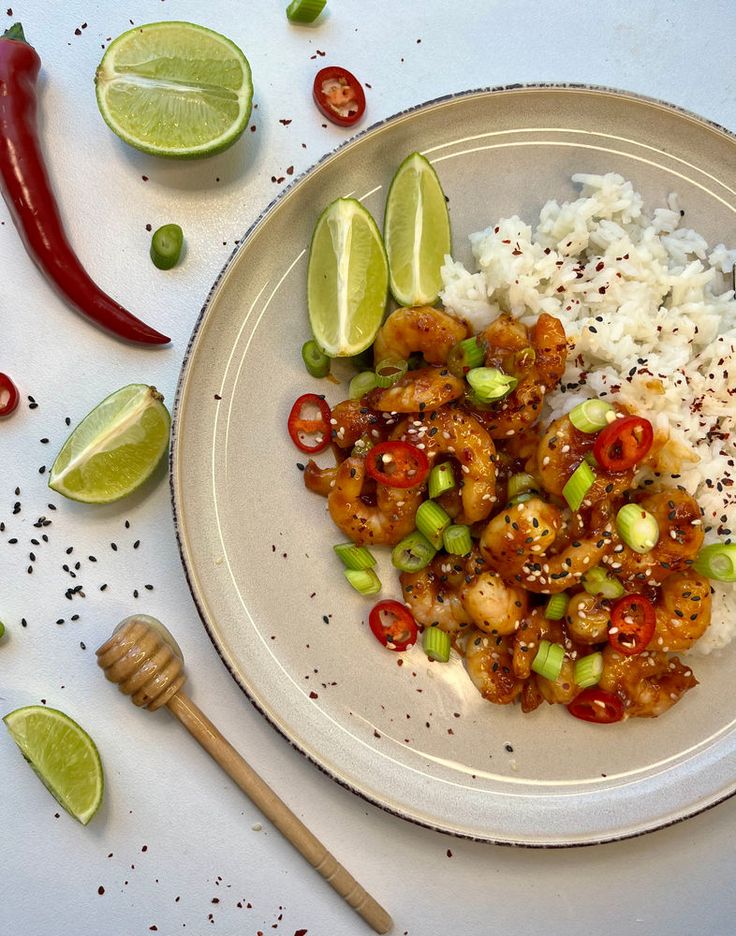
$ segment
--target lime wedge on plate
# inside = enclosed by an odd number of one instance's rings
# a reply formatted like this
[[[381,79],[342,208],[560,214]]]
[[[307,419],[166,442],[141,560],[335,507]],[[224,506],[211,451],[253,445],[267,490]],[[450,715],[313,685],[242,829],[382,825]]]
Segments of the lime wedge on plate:
[[[372,344],[383,320],[388,292],[388,265],[380,232],[370,213],[354,198],[340,198],[330,204],[318,219],[313,233],[310,250],[307,281],[309,316],[315,340],[328,356],[337,357],[357,355]]]
[[[48,486],[70,499],[92,503],[109,503],[132,493],[151,475],[167,448],[170,429],[170,416],[156,388],[141,384],[132,384],[113,393],[88,414],[68,438],[51,468]]]
[[[112,42],[98,67],[95,78],[98,107],[109,127],[128,144],[154,155],[183,158],[208,156],[223,150],[236,141],[246,128],[251,111],[252,89],[251,71],[246,57],[234,43],[218,33],[192,23],[173,21],[148,24],[127,31]]]
[[[384,238],[390,269],[390,289],[399,305],[408,306],[431,304],[437,299],[442,283],[440,271],[446,254],[451,252],[450,222],[445,197],[435,170],[424,156],[416,152],[405,159],[399,167],[389,188],[384,223]]]
[[[10,712],[3,719],[12,737],[35,772],[62,807],[85,826],[102,803],[104,784],[102,765],[96,746],[88,734],[72,719],[60,711],[40,705],[32,705]]]

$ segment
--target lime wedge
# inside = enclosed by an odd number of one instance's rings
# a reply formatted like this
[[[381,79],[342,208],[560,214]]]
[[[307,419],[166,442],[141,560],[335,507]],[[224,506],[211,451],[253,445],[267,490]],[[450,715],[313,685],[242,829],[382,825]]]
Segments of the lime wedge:
[[[382,323],[388,294],[388,265],[379,229],[369,212],[354,198],[340,198],[330,204],[319,217],[313,233],[310,249],[307,284],[310,322],[316,343],[331,357],[353,356],[368,348],[373,342]]]
[[[395,299],[402,306],[424,305],[434,303],[442,286],[441,269],[445,255],[451,253],[451,238],[449,217],[445,197],[436,173],[427,159],[416,151],[405,159],[399,167],[393,179],[388,193],[384,225],[384,236],[390,271],[390,288]]]
[[[103,769],[97,748],[89,735],[71,718],[58,710],[40,705],[32,705],[12,711],[2,719],[25,758],[47,788],[64,809],[85,826],[101,805],[104,786]]]
[[[238,139],[246,127],[250,115],[253,89],[249,64],[241,50],[231,41],[218,33],[192,23],[174,21],[153,23],[129,30],[113,41],[104,55],[95,75],[97,103],[103,117],[112,130],[128,144],[154,155],[183,158],[208,156],[224,150]]]
[[[115,392],[98,405],[74,430],[65,443],[51,468],[48,486],[70,499],[92,503],[107,503],[120,499],[137,489],[152,473],[167,449],[170,427],[170,416],[162,401],[163,397],[155,388],[142,384],[132,384]]]

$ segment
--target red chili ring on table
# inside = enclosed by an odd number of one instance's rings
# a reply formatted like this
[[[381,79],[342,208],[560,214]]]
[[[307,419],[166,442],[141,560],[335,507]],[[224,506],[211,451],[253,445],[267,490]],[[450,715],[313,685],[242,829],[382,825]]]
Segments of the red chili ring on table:
[[[379,601],[371,610],[369,616],[369,626],[374,635],[384,646],[393,651],[404,651],[416,643],[418,632],[417,625],[413,616],[406,606],[395,600],[388,600]]]
[[[594,686],[585,689],[576,696],[567,706],[568,711],[576,718],[586,721],[601,724],[607,724],[621,721],[624,717],[624,706],[620,696]]]
[[[312,393],[308,393],[300,396],[293,405],[288,418],[288,432],[293,442],[302,452],[310,454],[319,453],[329,446],[332,434],[331,429],[331,410],[323,397]],[[319,414],[319,419],[307,418],[304,414],[305,408],[310,407],[317,407]],[[304,440],[303,436],[315,436],[314,444],[310,444]]]
[[[611,627],[609,631],[608,639],[612,648],[623,655],[630,656],[636,655],[644,651],[654,636],[656,624],[656,614],[654,606],[650,600],[639,594],[628,594],[618,599],[611,607]]]
[[[654,434],[651,422],[643,417],[635,416],[627,416],[615,420],[599,433],[595,442],[593,452],[596,460],[601,467],[610,472],[621,472],[630,469],[644,458],[652,447]]]
[[[8,416],[17,408],[19,401],[19,394],[17,388],[9,376],[4,373],[0,373],[0,417]]]
[[[429,472],[429,463],[426,454],[415,445],[402,441],[387,441],[376,445],[367,452],[365,463],[367,474],[377,482],[389,487],[409,489],[422,484]]]
[[[346,69],[338,66],[329,66],[320,70],[315,77],[313,85],[313,95],[316,105],[323,115],[336,124],[343,126],[351,126],[361,119],[366,109],[365,93],[361,84],[355,76]]]

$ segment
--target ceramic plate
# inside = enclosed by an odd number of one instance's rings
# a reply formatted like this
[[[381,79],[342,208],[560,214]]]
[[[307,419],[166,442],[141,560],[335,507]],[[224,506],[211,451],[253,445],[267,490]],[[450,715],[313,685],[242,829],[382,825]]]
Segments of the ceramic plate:
[[[663,718],[600,727],[573,720],[561,707],[545,706],[525,717],[517,706],[497,707],[483,701],[467,678],[461,660],[430,666],[419,646],[402,656],[381,650],[365,624],[371,602],[349,589],[330,547],[342,537],[328,518],[324,500],[306,491],[296,463],[303,460],[288,438],[285,419],[296,396],[307,391],[324,392],[332,404],[346,396],[346,386],[312,380],[303,369],[299,348],[309,336],[305,290],[308,245],[313,225],[321,209],[338,196],[358,196],[381,223],[388,182],[404,155],[419,149],[435,164],[450,202],[455,255],[469,263],[468,234],[514,212],[532,221],[547,198],[574,198],[571,173],[616,171],[631,179],[649,206],[661,205],[670,191],[677,190],[689,222],[711,242],[736,243],[736,138],[698,118],[656,102],[606,90],[571,87],[516,87],[458,95],[419,107],[372,128],[326,158],[280,196],[249,231],[214,286],[196,326],[179,385],[172,450],[172,488],[181,551],[192,591],[208,632],[233,677],[275,728],[337,781],[389,811],[434,828],[482,840],[540,846],[592,843],[638,834],[689,816],[731,795],[736,787],[736,702],[733,653],[694,662],[700,685]],[[400,597],[397,577],[383,560],[384,596]]]

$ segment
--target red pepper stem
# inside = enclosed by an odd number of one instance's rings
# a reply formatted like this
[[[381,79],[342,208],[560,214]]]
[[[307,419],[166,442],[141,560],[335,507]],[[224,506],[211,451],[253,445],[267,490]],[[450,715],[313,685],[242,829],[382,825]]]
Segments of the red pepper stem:
[[[21,22],[17,22],[4,32],[2,38],[4,39],[20,41],[28,44],[24,32]]]

